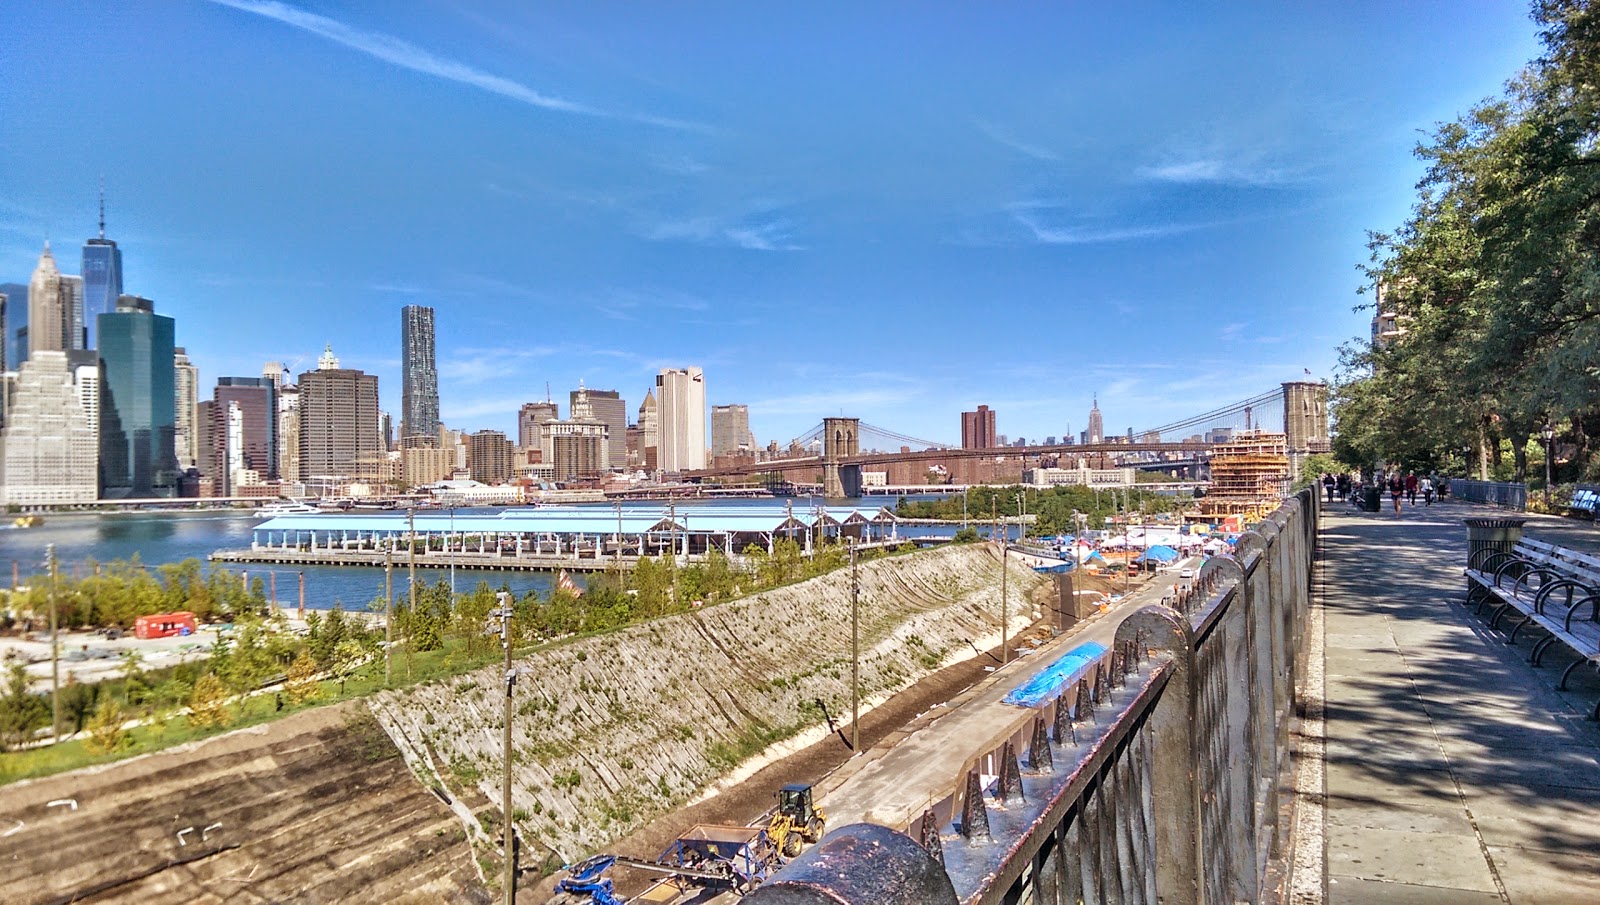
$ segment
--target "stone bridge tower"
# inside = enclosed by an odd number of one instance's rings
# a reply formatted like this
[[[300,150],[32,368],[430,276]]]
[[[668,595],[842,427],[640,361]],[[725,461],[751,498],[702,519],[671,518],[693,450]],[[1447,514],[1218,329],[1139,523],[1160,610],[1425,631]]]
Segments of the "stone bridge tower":
[[[1331,451],[1328,405],[1328,384],[1319,382],[1299,381],[1282,383],[1284,406],[1284,426],[1293,477],[1298,477],[1301,462],[1310,454],[1325,453]]]
[[[860,418],[828,417],[823,420],[823,495],[828,498],[855,498],[860,496],[861,481],[859,464],[841,464],[842,459],[860,454],[859,435]]]

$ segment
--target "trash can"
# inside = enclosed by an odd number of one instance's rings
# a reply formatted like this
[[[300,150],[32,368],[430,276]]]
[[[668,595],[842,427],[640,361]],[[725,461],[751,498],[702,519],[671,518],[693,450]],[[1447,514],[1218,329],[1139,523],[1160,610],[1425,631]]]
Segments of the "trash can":
[[[1467,527],[1468,543],[1468,564],[1480,562],[1478,555],[1480,551],[1511,552],[1514,546],[1523,537],[1523,529],[1527,519],[1519,518],[1471,518],[1463,520]]]
[[[1376,486],[1367,486],[1363,492],[1363,508],[1367,511],[1372,512],[1376,512],[1380,511],[1382,502],[1383,488]]]

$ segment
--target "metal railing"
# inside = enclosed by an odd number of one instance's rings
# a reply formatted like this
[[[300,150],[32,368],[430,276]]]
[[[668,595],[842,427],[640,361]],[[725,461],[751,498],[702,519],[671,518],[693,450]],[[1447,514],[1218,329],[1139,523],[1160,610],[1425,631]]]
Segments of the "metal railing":
[[[1450,493],[1455,499],[1492,505],[1517,511],[1525,511],[1527,500],[1527,485],[1522,483],[1491,482],[1452,478],[1450,482]]]
[[[1051,700],[1025,710],[977,744],[947,793],[904,826],[885,829],[861,823],[836,830],[746,899],[750,902],[900,902],[884,893],[903,877],[919,877],[913,901],[929,903],[1224,903],[1266,901],[1278,887],[1287,827],[1283,818],[1297,681],[1305,669],[1303,639],[1310,603],[1310,578],[1319,500],[1314,489],[1291,498],[1255,530],[1242,536],[1231,555],[1213,557],[1173,607],[1145,606],[1122,621],[1110,649]],[[892,829],[921,844],[889,849],[875,841]]]

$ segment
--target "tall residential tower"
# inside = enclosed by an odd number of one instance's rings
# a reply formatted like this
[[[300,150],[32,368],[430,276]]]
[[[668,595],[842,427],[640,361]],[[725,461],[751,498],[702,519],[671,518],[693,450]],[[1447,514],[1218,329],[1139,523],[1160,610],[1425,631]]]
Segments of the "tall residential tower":
[[[440,419],[440,409],[435,347],[435,313],[432,307],[409,305],[402,309],[402,445],[433,445],[437,442]]]

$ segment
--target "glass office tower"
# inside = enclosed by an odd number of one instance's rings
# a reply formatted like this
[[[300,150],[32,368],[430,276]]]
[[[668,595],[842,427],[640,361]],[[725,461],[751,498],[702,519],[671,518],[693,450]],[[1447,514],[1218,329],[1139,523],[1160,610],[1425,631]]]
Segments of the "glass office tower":
[[[176,495],[178,476],[175,446],[176,416],[174,320],[154,313],[151,301],[135,296],[121,296],[113,312],[98,315],[96,328],[102,369],[100,417],[100,469],[102,498],[170,497]]]

